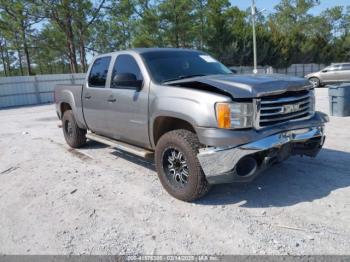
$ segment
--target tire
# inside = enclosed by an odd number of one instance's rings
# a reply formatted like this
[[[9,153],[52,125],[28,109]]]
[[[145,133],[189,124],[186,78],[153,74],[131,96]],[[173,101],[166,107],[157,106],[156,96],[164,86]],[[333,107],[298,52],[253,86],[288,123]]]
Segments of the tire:
[[[313,87],[316,88],[321,86],[320,79],[316,77],[311,77],[309,80]]]
[[[161,137],[156,145],[155,156],[156,168],[161,184],[169,194],[178,199],[183,201],[190,202],[200,198],[208,192],[210,188],[203,171],[197,158],[198,151],[200,147],[200,143],[196,135],[190,131],[181,129],[168,132]]]
[[[86,143],[86,130],[84,129],[79,128],[77,124],[74,116],[72,111],[71,110],[67,110],[66,112],[65,110],[62,120],[62,127],[65,139],[68,145],[73,148],[78,148],[82,146]]]

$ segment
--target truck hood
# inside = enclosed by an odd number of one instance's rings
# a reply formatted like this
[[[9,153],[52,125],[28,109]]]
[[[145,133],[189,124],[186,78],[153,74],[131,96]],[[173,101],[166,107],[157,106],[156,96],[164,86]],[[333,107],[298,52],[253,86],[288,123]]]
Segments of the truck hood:
[[[210,75],[206,76],[190,78],[168,82],[167,85],[170,85],[184,87],[199,89],[204,89],[208,91],[216,91],[228,94],[234,98],[252,98],[270,95],[276,95],[291,91],[298,91],[311,89],[311,85],[306,79],[278,74],[258,75],[228,75]]]

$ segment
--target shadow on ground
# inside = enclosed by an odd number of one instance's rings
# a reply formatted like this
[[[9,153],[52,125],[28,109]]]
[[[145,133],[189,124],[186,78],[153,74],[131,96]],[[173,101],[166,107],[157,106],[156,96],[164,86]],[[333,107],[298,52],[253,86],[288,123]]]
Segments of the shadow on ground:
[[[121,158],[138,165],[142,166],[151,170],[151,171],[155,171],[155,168],[153,160],[150,160],[135,156],[126,152],[118,151],[120,150],[116,150],[111,153],[111,154],[118,158]],[[81,148],[79,148],[79,151],[87,151],[93,149],[97,149],[108,148],[109,146],[104,144],[93,141],[92,140],[88,140],[85,146]]]
[[[87,140],[86,144],[84,145],[85,146],[78,149],[81,151],[93,149],[100,149],[109,147],[110,146],[100,143],[90,140]]]
[[[154,161],[152,160],[146,159],[136,156],[129,154],[125,152],[119,151],[114,151],[112,154],[115,156],[123,159],[138,165],[140,165],[152,171],[156,171],[155,168]]]

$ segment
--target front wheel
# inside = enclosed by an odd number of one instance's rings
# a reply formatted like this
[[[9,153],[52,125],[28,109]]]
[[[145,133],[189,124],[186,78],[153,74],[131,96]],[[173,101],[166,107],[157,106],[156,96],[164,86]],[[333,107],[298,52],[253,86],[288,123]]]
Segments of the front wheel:
[[[320,79],[317,78],[317,77],[313,77],[309,79],[309,81],[314,88],[320,87],[321,86]]]
[[[200,148],[200,144],[196,135],[190,131],[184,130],[174,130],[163,135],[158,142],[155,151],[155,159],[158,176],[163,186],[168,193],[177,199],[188,202],[193,201],[203,196],[208,192],[210,188],[197,158],[198,150]]]

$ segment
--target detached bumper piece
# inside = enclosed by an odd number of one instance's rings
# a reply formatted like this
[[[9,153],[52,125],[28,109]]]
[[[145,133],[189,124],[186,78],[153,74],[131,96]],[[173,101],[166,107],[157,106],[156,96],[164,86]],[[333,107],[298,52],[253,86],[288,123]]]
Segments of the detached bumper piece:
[[[307,128],[288,131],[269,136],[260,140],[233,148],[231,147],[209,148],[201,149],[197,156],[208,181],[211,184],[216,184],[236,182],[248,182],[252,180],[262,171],[274,163],[283,161],[292,155],[303,155],[315,157],[323,146],[325,138],[324,134],[323,125],[317,127]]]

